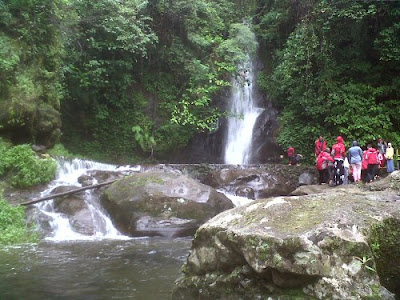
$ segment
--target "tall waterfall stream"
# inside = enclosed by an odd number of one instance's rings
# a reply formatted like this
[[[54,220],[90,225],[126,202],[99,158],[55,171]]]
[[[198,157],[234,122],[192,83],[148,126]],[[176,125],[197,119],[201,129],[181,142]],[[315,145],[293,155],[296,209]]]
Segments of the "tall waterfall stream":
[[[233,85],[232,95],[230,101],[230,110],[233,115],[228,120],[228,129],[225,153],[225,163],[230,164],[249,164],[251,157],[252,131],[258,116],[262,113],[263,109],[256,106],[256,100],[254,96],[254,88],[255,78],[253,65],[249,56],[246,61],[240,66],[238,74],[233,80]]]

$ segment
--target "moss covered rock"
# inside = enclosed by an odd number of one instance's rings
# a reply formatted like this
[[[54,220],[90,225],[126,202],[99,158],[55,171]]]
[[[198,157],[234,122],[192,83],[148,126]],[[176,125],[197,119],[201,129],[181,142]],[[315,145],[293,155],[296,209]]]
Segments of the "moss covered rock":
[[[119,230],[127,235],[150,235],[179,236],[193,234],[197,228],[207,220],[221,212],[233,207],[232,201],[214,189],[186,176],[170,172],[156,171],[149,171],[129,176],[114,183],[103,193],[102,203],[108,211]]]
[[[210,297],[221,299],[291,299],[394,299],[394,295],[385,288],[395,292],[399,284],[388,284],[381,276],[399,279],[398,267],[382,263],[376,256],[371,243],[379,239],[381,250],[384,251],[385,240],[377,238],[371,239],[371,232],[375,232],[375,236],[381,236],[375,231],[381,227],[391,231],[391,241],[400,240],[400,232],[385,224],[390,220],[390,224],[400,221],[399,202],[386,199],[387,192],[368,192],[354,186],[343,189],[332,189],[313,195],[261,199],[242,207],[238,207],[220,214],[201,226],[196,233],[191,252],[183,269],[185,274],[178,280],[173,299],[205,298]],[[390,250],[397,253],[395,257],[400,253],[400,247]]]
[[[59,110],[46,103],[42,103],[37,99],[26,99],[17,101],[11,100],[0,101],[0,134],[7,137],[15,143],[33,143],[43,145],[49,148],[53,147],[61,135],[61,119]]]

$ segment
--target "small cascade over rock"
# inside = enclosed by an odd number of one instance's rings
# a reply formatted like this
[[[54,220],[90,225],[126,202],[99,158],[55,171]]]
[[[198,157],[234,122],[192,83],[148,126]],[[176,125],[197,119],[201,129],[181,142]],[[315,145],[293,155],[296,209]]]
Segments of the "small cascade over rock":
[[[258,117],[264,109],[257,107],[253,89],[255,81],[254,70],[253,65],[249,56],[248,55],[246,61],[240,66],[239,71],[232,84],[233,88],[232,93],[229,111],[233,114],[228,120],[227,131],[227,138],[225,150],[225,163],[230,164],[248,164],[251,158],[252,136],[253,128]]]
[[[47,239],[56,240],[72,240],[85,239],[108,238],[124,238],[114,226],[107,214],[100,204],[98,191],[94,190],[86,190],[85,192],[36,204],[34,214],[34,218],[44,233]],[[112,165],[77,159],[70,160],[62,158],[58,160],[59,167],[57,177],[41,195],[42,197],[56,193],[68,191],[80,187],[89,181],[91,184],[95,184],[99,178],[101,181],[115,179],[131,173],[135,171],[139,171],[141,167],[120,167]]]

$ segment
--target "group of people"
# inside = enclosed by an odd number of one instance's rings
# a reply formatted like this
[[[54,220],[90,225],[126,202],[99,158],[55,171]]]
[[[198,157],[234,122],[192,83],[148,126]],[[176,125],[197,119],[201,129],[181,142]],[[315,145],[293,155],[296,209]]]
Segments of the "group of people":
[[[334,185],[347,184],[351,174],[355,183],[362,181],[367,182],[372,182],[376,178],[379,167],[387,166],[387,172],[390,173],[394,171],[394,150],[391,143],[384,143],[382,139],[378,139],[377,148],[373,148],[369,143],[367,149],[363,151],[357,141],[353,141],[351,149],[350,147],[347,153],[342,136],[338,136],[335,144],[329,149],[326,142],[321,135],[315,142],[315,148],[316,166],[319,173],[319,182]]]

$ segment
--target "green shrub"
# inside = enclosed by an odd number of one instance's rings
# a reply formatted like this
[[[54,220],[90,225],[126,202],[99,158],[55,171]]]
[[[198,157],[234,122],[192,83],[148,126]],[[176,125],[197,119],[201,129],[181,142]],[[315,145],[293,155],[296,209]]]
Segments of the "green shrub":
[[[53,148],[46,152],[49,154],[53,156],[61,156],[65,157],[74,158],[80,155],[75,155],[68,151],[70,150],[66,149],[64,145],[62,144],[56,144]]]
[[[35,242],[38,240],[38,236],[34,233],[30,232],[26,224],[25,219],[25,211],[23,206],[14,207],[4,200],[0,194],[0,245],[7,245],[24,243]]]
[[[0,175],[5,175],[12,186],[19,188],[24,188],[51,181],[55,175],[57,166],[55,161],[51,158],[45,159],[39,159],[29,145],[23,144],[7,149],[0,158]]]

